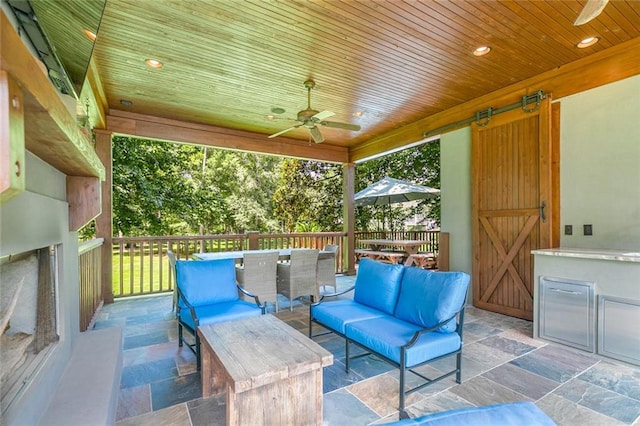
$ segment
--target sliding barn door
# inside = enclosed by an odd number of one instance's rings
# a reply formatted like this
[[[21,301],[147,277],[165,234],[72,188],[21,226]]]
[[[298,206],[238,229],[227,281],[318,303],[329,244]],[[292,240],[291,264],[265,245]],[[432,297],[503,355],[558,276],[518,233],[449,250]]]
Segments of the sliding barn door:
[[[521,108],[494,116],[485,128],[474,124],[472,146],[472,222],[473,244],[473,300],[476,307],[508,315],[531,320],[533,316],[533,257],[530,253],[532,249],[550,247],[552,239],[552,192],[551,127],[549,100],[543,100],[538,111],[525,113]]]

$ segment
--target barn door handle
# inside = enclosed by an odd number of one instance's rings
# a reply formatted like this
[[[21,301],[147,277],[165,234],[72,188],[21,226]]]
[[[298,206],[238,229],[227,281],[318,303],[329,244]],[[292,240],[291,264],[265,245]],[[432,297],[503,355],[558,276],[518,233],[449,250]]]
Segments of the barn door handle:
[[[545,222],[546,220],[546,218],[544,210],[546,208],[546,204],[543,200],[540,207],[540,215],[542,222]]]

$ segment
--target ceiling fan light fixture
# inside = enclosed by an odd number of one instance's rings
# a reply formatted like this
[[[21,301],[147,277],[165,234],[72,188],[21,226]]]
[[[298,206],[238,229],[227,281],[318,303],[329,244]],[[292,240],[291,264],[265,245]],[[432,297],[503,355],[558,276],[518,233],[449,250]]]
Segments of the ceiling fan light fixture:
[[[594,45],[599,42],[599,38],[597,37],[587,37],[576,44],[576,47],[581,49],[589,47]]]
[[[473,51],[473,55],[478,57],[483,56],[487,54],[492,50],[491,47],[487,46],[479,46]]]
[[[163,63],[161,61],[154,59],[146,59],[145,62],[146,65],[151,68],[158,69],[162,68],[163,67]]]

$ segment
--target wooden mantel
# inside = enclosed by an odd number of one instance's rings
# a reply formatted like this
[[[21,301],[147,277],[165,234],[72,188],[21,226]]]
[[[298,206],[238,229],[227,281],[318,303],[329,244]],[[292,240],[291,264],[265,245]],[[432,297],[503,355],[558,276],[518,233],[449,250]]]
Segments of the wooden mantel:
[[[1,179],[2,203],[25,190],[24,152],[29,151],[67,176],[67,199],[70,209],[70,229],[75,231],[100,213],[100,181],[105,179],[105,169],[98,157],[87,133],[82,130],[67,108],[38,61],[29,51],[4,13],[0,11],[0,107],[0,150],[2,157]]]

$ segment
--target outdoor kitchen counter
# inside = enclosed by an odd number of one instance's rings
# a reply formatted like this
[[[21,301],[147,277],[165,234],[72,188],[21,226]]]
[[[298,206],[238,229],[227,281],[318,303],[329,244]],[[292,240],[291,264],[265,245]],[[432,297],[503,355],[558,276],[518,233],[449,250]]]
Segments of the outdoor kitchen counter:
[[[605,356],[640,365],[640,335],[637,331],[637,325],[640,321],[640,251],[626,250],[571,248],[554,248],[550,249],[532,250],[534,257],[534,338],[542,338],[576,347]],[[581,346],[575,343],[581,341]]]
[[[533,255],[568,257],[600,260],[609,260],[625,262],[640,262],[640,251],[622,250],[598,249],[570,248],[555,248],[549,249],[532,250]]]

